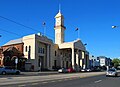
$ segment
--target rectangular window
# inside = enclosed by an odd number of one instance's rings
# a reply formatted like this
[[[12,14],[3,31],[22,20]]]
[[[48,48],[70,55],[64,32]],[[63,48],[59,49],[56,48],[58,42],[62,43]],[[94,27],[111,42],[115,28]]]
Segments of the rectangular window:
[[[56,52],[55,50],[55,57],[57,53]]]
[[[40,53],[42,53],[42,48],[40,48]]]
[[[25,48],[25,52],[27,52],[27,45]]]
[[[44,53],[44,47],[43,49],[43,55]]]
[[[40,47],[38,47],[38,53],[40,53]]]

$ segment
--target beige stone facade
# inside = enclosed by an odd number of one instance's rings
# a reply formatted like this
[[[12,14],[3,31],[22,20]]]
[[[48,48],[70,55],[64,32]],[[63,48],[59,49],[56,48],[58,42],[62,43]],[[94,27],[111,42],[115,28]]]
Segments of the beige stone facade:
[[[53,44],[52,40],[48,39],[48,38],[41,35],[35,34],[26,36],[23,37],[24,49],[24,56],[29,59],[28,60],[27,62],[30,62],[33,67],[34,65],[34,71],[37,71],[41,69],[43,70],[44,68],[44,70],[47,69],[51,69],[52,65],[51,67],[52,55],[51,51],[52,53]]]

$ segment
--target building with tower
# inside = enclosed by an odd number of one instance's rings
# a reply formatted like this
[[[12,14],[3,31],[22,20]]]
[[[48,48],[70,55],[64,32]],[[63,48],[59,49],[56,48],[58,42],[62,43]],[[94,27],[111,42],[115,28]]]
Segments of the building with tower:
[[[85,46],[80,39],[75,40],[71,42],[65,42],[64,37],[65,37],[65,33],[64,32],[66,28],[64,25],[64,19],[63,14],[62,16],[60,9],[58,13],[55,17],[55,25],[54,30],[55,28],[55,45],[54,49],[56,54],[54,61],[54,63],[53,63],[55,67],[58,66],[67,68],[71,67],[78,71],[82,68],[88,68],[89,66],[89,52],[87,52]]]
[[[71,67],[78,71],[81,69],[89,68],[89,52],[87,51],[86,50],[85,46],[80,39],[75,40],[71,42],[65,42],[65,32],[64,32],[66,28],[64,25],[64,17],[61,12],[60,9],[58,13],[55,17],[55,24],[54,28],[55,32],[55,43],[53,43],[53,41],[45,36],[39,33],[37,34],[28,35],[21,38],[20,39],[21,43],[20,41],[19,44],[22,44],[22,49],[23,49],[21,53],[25,54],[24,55],[24,58],[27,58],[25,65],[25,69],[28,70],[38,71],[45,70],[51,70],[60,68],[64,67],[65,68],[69,68]],[[17,41],[18,40],[12,40],[8,42],[7,45],[4,45],[5,47],[10,46],[14,46],[14,44],[18,44]],[[1,57],[4,59],[4,56]]]

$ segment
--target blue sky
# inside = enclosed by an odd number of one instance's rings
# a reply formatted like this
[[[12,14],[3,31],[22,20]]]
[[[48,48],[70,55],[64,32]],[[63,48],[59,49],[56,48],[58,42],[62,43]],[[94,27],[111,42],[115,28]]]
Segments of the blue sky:
[[[31,30],[22,26],[16,24],[4,19],[0,17],[0,35],[2,35],[2,37],[0,37],[0,46],[1,46],[10,40],[13,39],[21,38],[23,36],[40,32],[44,32],[43,25],[42,27],[42,22],[45,21],[46,23],[46,35],[54,41],[54,24],[55,20],[54,17],[58,12],[59,2],[61,5],[61,9],[63,16],[64,14],[66,30],[65,31],[65,41],[68,42],[72,41],[78,38],[77,32],[75,30],[78,26],[80,33],[80,39],[81,39],[83,43],[87,43],[86,49],[90,52],[90,55],[99,56],[105,56],[113,58],[118,57],[120,57],[120,27],[113,29],[110,27],[113,25],[120,25],[120,9],[119,11],[120,5],[120,0],[0,0],[0,16],[2,16],[15,21],[17,22],[33,28],[38,31]],[[10,31],[8,32],[13,32],[16,34],[6,32],[2,30]]]

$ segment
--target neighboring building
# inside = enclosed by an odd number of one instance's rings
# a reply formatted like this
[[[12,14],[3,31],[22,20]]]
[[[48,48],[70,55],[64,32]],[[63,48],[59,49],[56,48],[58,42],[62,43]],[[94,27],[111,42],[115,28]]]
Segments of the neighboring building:
[[[98,58],[94,56],[90,55],[89,58],[89,65],[90,63],[89,67],[91,68],[100,66],[100,62]]]
[[[1,47],[1,54],[0,52],[1,57],[1,61],[0,65],[3,66],[3,65],[6,66],[16,66],[15,60],[18,58],[18,64],[17,62],[18,67],[17,65],[18,69],[23,70],[25,69],[25,62],[26,58],[24,58],[23,49],[23,45],[21,37],[20,39],[12,40],[5,44]]]
[[[104,56],[99,56],[98,58],[100,61],[100,66],[111,66],[111,62],[112,60],[111,59]]]
[[[65,42],[64,37],[65,37],[65,33],[64,32],[66,28],[65,29],[64,22],[64,18],[60,11],[60,9],[58,13],[55,17],[55,28],[54,26],[55,32],[55,45],[52,40],[40,34],[34,34],[22,37],[22,38],[15,40],[13,40],[9,42],[3,46],[2,45],[3,54],[5,50],[10,47],[14,47],[14,49],[16,48],[18,50],[17,53],[21,53],[24,54],[24,58],[27,58],[25,65],[26,70],[31,70],[35,71],[42,70],[50,69],[48,70],[57,69],[63,67],[67,68],[72,67],[77,70],[81,69],[82,68],[89,68],[89,52],[87,51],[86,50],[85,46],[80,39],[75,40],[71,42]],[[5,58],[4,56],[3,59]]]

